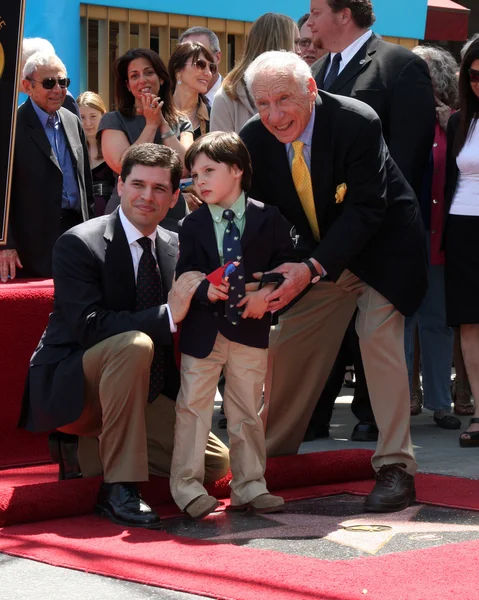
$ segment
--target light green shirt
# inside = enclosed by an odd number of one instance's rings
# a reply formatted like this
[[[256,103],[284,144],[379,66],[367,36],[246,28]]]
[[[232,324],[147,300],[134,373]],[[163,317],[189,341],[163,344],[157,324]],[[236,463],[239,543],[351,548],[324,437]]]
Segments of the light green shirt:
[[[223,219],[223,213],[225,209],[215,204],[209,204],[208,207],[210,211],[213,221],[218,250],[221,264],[224,265],[223,246],[223,242],[224,234],[228,223],[227,219]],[[246,201],[244,192],[242,192],[230,209],[235,213],[234,221],[239,230],[241,236],[243,235],[245,224],[245,213]]]

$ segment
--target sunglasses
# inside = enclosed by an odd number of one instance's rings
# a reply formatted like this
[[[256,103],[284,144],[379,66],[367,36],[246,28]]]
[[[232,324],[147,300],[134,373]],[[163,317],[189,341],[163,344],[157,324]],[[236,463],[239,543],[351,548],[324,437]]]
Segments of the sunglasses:
[[[470,68],[468,71],[470,80],[471,82],[478,83],[479,81],[479,70],[477,70]]]
[[[44,79],[41,81],[31,78],[26,78],[30,81],[34,81],[41,84],[44,89],[49,90],[53,89],[58,83],[59,87],[63,89],[68,88],[71,82],[70,78],[54,78],[50,77]]]
[[[202,59],[197,59],[196,61],[191,63],[196,69],[200,71],[204,71],[208,67],[212,74],[214,76],[217,72],[217,65],[214,63],[209,63],[206,61]]]

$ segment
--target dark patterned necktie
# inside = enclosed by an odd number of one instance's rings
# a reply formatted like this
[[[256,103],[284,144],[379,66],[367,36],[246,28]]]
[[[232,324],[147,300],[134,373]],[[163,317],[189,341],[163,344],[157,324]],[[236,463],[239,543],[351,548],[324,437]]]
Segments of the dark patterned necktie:
[[[331,86],[337,77],[338,76],[341,58],[342,58],[340,53],[336,53],[334,57],[328,74],[323,83],[322,88],[323,90],[327,91]]]
[[[229,280],[230,285],[229,292],[229,297],[225,304],[225,314],[227,319],[234,325],[238,325],[243,309],[236,306],[245,293],[244,266],[243,264],[242,249],[239,230],[234,221],[234,212],[228,209],[223,212],[223,218],[227,220],[227,225],[223,239],[223,255],[225,263],[232,261],[240,263],[234,272],[230,275]]]
[[[138,244],[142,247],[143,251],[139,263],[137,276],[136,297],[136,311],[145,310],[163,304],[163,290],[161,276],[158,265],[155,258],[152,253],[152,240],[146,236],[137,240]],[[155,344],[153,361],[152,361],[150,373],[150,383],[148,401],[150,403],[154,401],[163,388],[164,380],[164,355],[162,346]]]

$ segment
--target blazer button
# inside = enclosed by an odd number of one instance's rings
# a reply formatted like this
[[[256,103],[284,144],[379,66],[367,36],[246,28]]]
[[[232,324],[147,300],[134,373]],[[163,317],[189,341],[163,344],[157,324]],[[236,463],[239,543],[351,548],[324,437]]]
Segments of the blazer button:
[[[439,144],[435,143],[434,142],[433,147],[437,147],[438,145]]]
[[[218,317],[218,312],[214,312],[213,315],[214,317]]]
[[[436,230],[432,230],[431,233],[434,234],[436,233]]]
[[[433,199],[433,204],[438,204],[438,200],[437,199]]]

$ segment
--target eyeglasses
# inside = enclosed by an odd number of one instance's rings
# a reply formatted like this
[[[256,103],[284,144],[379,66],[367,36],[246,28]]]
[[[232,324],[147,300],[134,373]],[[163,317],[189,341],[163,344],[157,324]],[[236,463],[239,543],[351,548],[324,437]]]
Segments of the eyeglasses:
[[[476,70],[471,68],[468,70],[470,81],[470,82],[477,83],[479,82],[479,70]]]
[[[313,44],[313,40],[309,38],[301,38],[298,43],[299,47],[304,49],[305,48],[306,48]]]
[[[26,78],[30,81],[34,81],[41,84],[44,89],[49,90],[53,89],[57,84],[57,82],[61,89],[68,88],[71,82],[70,78],[54,78],[50,77],[44,79],[41,81],[31,78]]]
[[[193,67],[200,71],[204,71],[208,67],[212,74],[214,76],[217,72],[218,66],[214,63],[209,63],[206,61],[202,59],[197,59],[196,61],[191,63]]]

